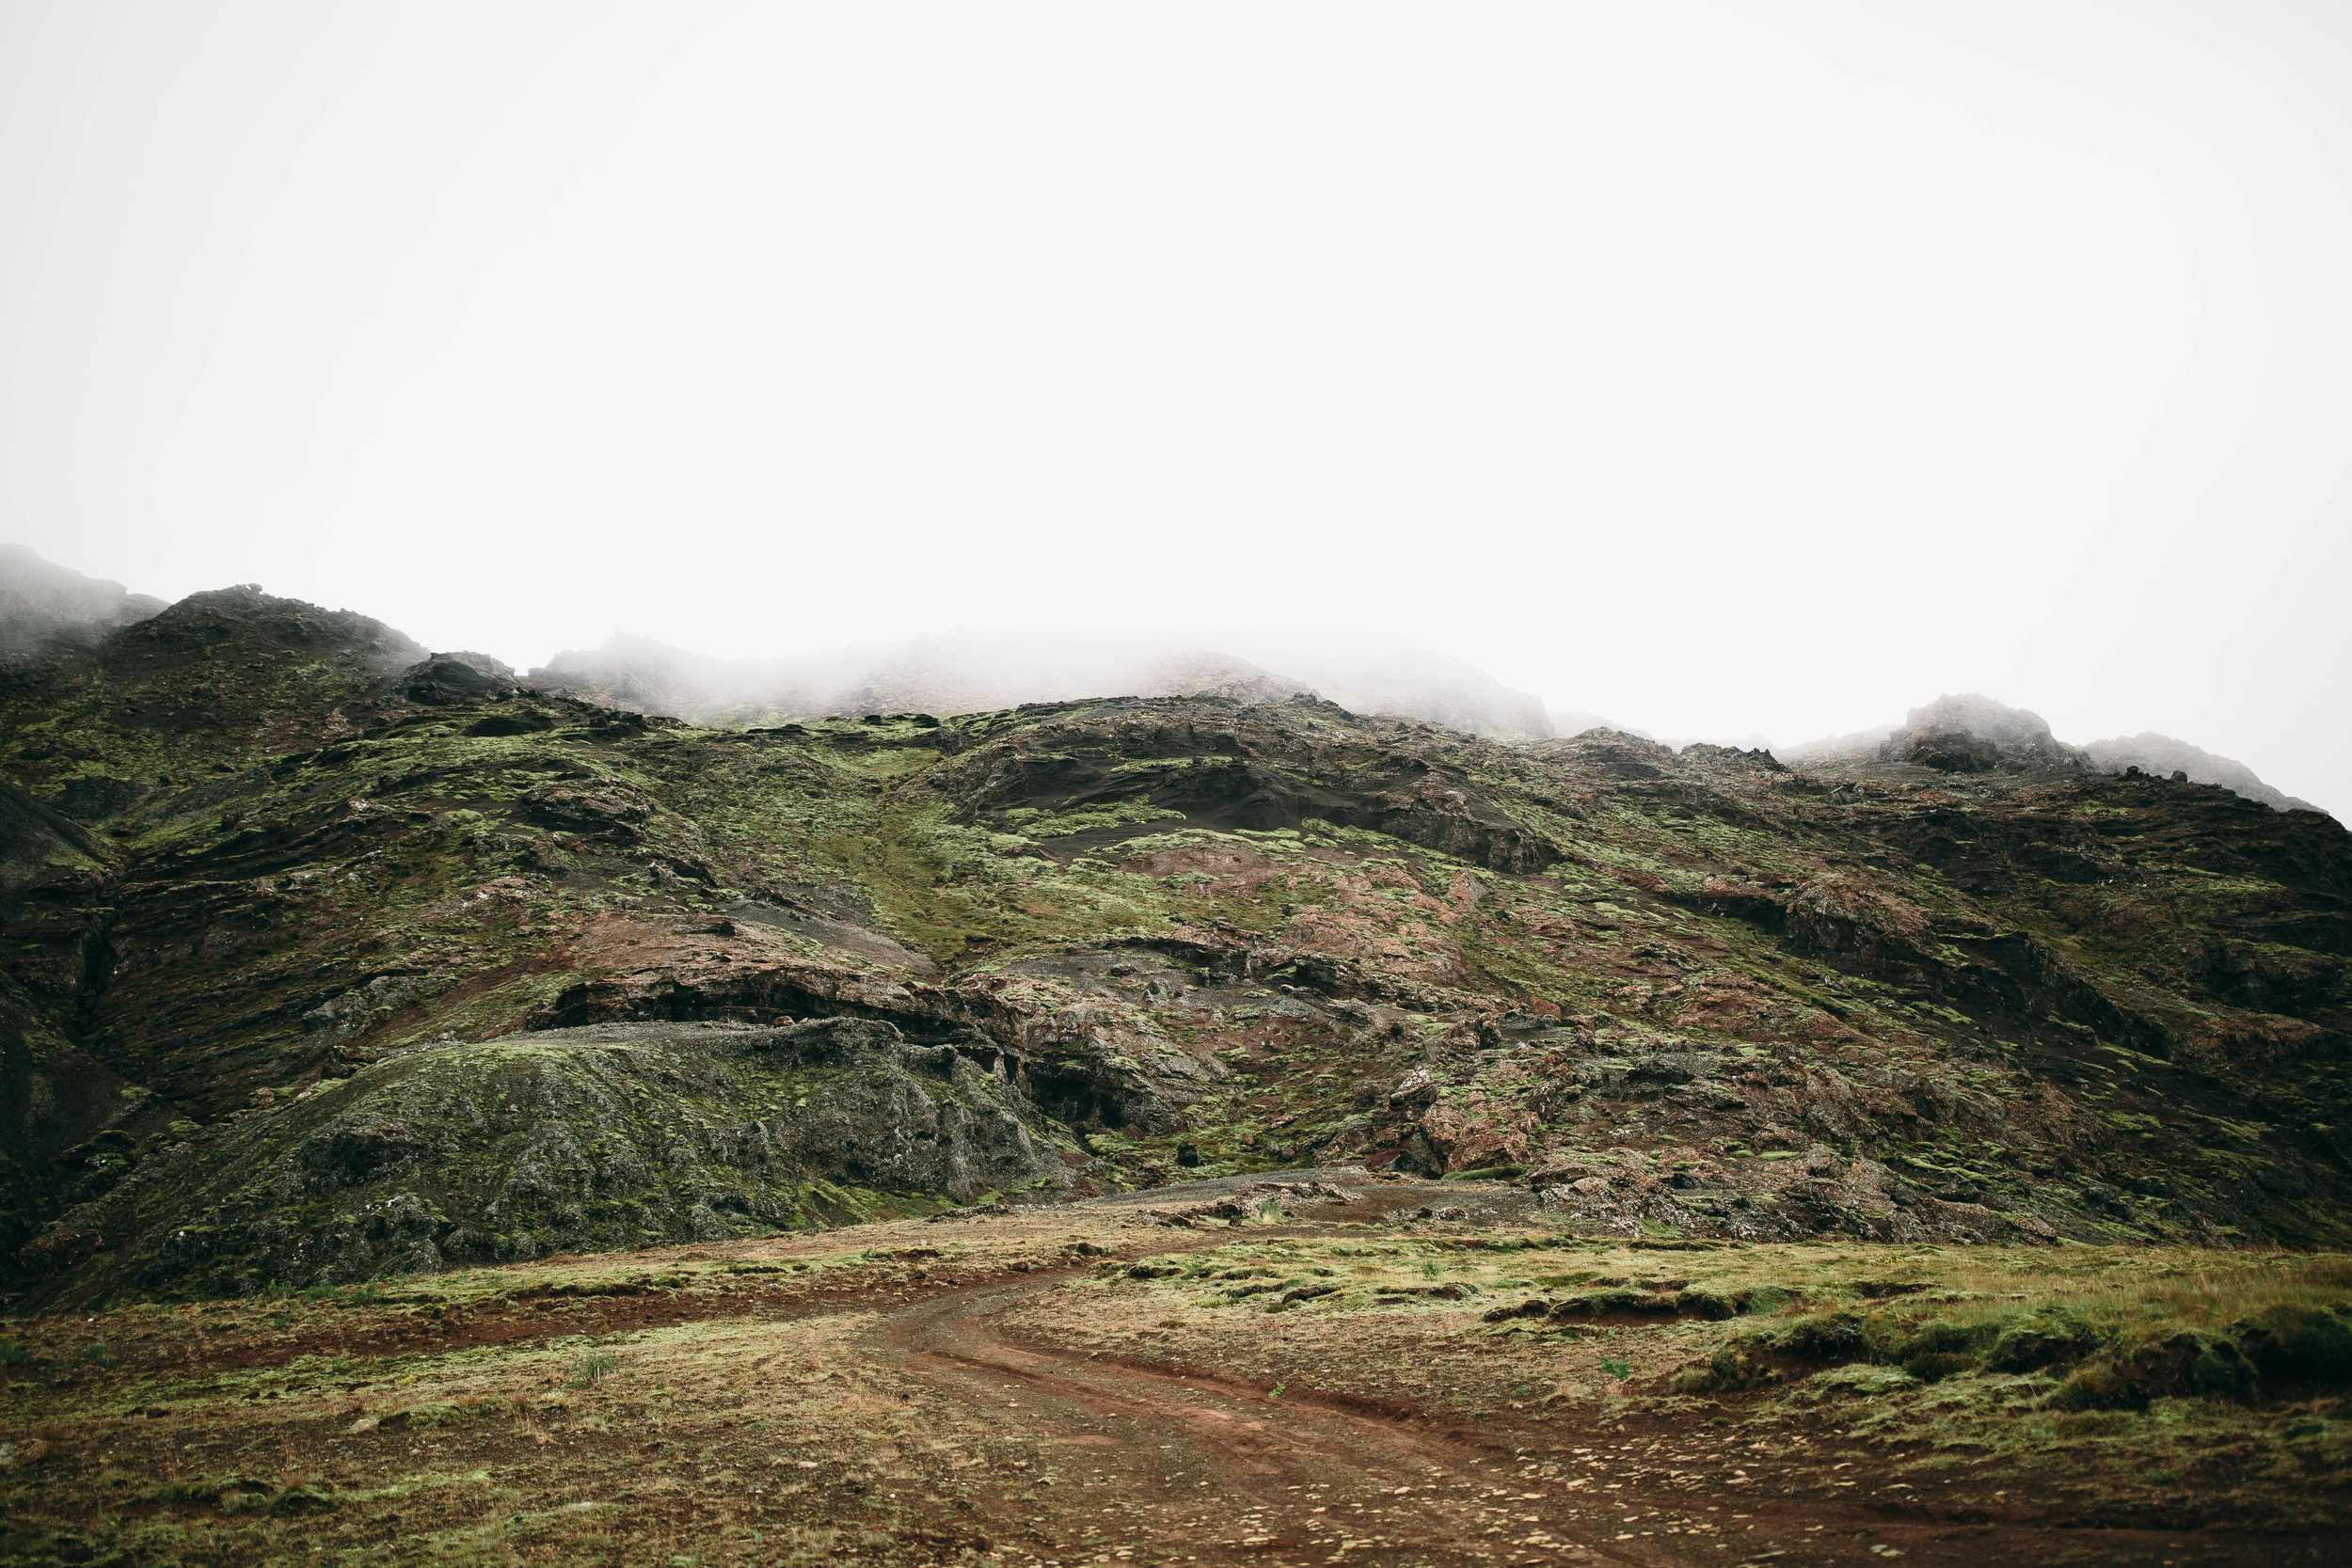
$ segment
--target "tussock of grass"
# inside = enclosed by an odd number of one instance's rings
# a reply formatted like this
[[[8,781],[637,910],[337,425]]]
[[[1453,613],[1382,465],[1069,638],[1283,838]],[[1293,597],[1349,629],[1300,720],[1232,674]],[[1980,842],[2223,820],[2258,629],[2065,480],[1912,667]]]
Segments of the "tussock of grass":
[[[1869,1309],[1840,1303],[1726,1346],[1709,1365],[1714,1378],[1687,1377],[1686,1389],[1747,1386],[1765,1378],[1767,1351],[1815,1362],[1868,1362],[1899,1367],[1928,1384],[1977,1369],[1994,1372],[2063,1374],[2050,1402],[2067,1409],[2144,1407],[2154,1398],[2187,1397],[2257,1401],[2352,1384],[2352,1260],[2337,1256],[2195,1254],[2136,1267],[2122,1259],[2084,1275],[2062,1270],[2032,1291],[1989,1289],[2019,1284],[2015,1271],[1955,1266],[1939,1271],[1949,1288],[1925,1303],[1907,1300]]]

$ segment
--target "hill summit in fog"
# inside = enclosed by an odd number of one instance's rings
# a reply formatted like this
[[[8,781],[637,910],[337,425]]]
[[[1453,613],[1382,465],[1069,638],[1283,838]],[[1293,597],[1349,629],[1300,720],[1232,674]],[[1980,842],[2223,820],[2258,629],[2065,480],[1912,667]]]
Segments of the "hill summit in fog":
[[[1861,768],[1893,777],[1933,775],[1974,780],[1985,784],[2042,782],[2078,772],[2135,773],[2217,785],[2280,810],[2320,810],[2265,783],[2249,766],[2154,733],[2074,746],[2058,739],[2041,715],[1972,693],[1947,694],[1907,714],[1904,721],[1785,748],[1780,754],[1791,764]]]
[[[530,673],[532,686],[627,709],[707,723],[749,724],[879,712],[914,711],[947,716],[1089,697],[1212,695],[1256,703],[1311,693],[1359,712],[1400,716],[1496,739],[1536,740],[1556,733],[1541,700],[1458,659],[1402,641],[1286,651],[1269,666],[1234,654],[1145,638],[1051,637],[989,628],[918,637],[892,648],[762,659],[719,659],[631,636],[617,636],[596,650],[566,650]]]

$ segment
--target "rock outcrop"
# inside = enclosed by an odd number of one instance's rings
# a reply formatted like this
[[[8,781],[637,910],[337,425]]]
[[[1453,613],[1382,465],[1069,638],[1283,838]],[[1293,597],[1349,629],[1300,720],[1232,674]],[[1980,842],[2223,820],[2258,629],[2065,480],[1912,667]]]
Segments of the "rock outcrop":
[[[1959,696],[1947,695],[1908,714],[1904,722],[1876,748],[1878,761],[1909,764],[1947,773],[2024,772],[2040,769],[2081,769],[2087,763],[2080,751],[2057,740],[2041,716],[1974,694]]]

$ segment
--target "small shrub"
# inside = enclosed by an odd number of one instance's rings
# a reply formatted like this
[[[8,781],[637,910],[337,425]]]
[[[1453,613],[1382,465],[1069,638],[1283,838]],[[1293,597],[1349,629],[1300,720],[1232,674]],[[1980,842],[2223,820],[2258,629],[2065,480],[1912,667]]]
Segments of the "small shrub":
[[[1621,1381],[1629,1380],[1631,1373],[1631,1365],[1627,1359],[1604,1356],[1599,1359],[1598,1364],[1601,1370],[1606,1374]]]
[[[596,1387],[611,1375],[619,1364],[616,1355],[599,1354],[588,1355],[577,1363],[567,1383],[567,1386],[578,1389],[587,1389]]]
[[[92,1343],[83,1348],[79,1354],[80,1359],[102,1369],[115,1366],[115,1359],[107,1348],[102,1343]]]
[[[12,1338],[0,1338],[0,1366],[10,1367],[24,1365],[32,1359],[31,1352]]]

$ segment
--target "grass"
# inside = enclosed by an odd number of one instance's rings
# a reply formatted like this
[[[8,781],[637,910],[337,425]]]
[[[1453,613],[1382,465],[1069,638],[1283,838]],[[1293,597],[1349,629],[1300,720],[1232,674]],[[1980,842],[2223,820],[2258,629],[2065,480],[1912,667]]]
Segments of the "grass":
[[[1535,1227],[1471,1231],[1363,1223],[1361,1202],[1329,1223],[1243,1212],[1180,1230],[1094,1206],[1025,1211],[947,1227],[907,1220],[822,1234],[566,1259],[403,1280],[375,1291],[137,1307],[0,1324],[22,1353],[0,1397],[0,1442],[48,1447],[39,1462],[0,1470],[0,1502],[18,1535],[0,1560],[40,1561],[52,1544],[190,1564],[431,1557],[457,1562],[718,1560],[751,1540],[773,1560],[916,1557],[1058,1518],[1069,1450],[1049,1433],[938,1406],[928,1383],[879,1353],[868,1325],[924,1289],[908,1273],[1025,1283],[1004,1308],[1010,1332],[1065,1351],[1205,1370],[1258,1402],[1400,1401],[1560,1477],[1601,1461],[1633,1482],[1661,1443],[1718,1491],[1753,1483],[1799,1498],[1859,1474],[1864,1487],[1997,1512],[2026,1496],[2072,1519],[2310,1528],[2351,1517],[2352,1434],[2342,1383],[2162,1395],[2137,1406],[2074,1406],[2062,1394],[2075,1371],[2185,1330],[2217,1338],[2289,1314],[2333,1319],[2352,1297],[2352,1261],[2340,1256],[2144,1249],[1698,1244],[1581,1239]],[[2001,1368],[1996,1347],[2026,1324],[2086,1324],[2085,1352],[2073,1365]],[[1667,1315],[1510,1316],[1530,1304],[1622,1292],[1676,1301]],[[1856,1326],[1847,1360],[1808,1361],[1789,1341],[1839,1323]],[[1772,1372],[1739,1386],[1690,1386],[1728,1352]],[[1931,1379],[1911,1369],[1929,1354],[1954,1358]]]
[[[600,1386],[618,1366],[618,1357],[609,1354],[592,1354],[582,1358],[575,1367],[565,1386],[577,1389],[590,1389]]]
[[[1143,1347],[1180,1363],[1213,1357],[1238,1376],[1290,1377],[1295,1387],[1375,1398],[1407,1390],[1439,1412],[1490,1423],[1517,1399],[1534,1442],[1549,1425],[1711,1420],[1760,1434],[1812,1428],[1854,1435],[1908,1487],[2000,1476],[2064,1488],[2069,1506],[2098,1521],[2203,1519],[2280,1527],[2352,1518],[2352,1259],[2339,1254],[2067,1247],[2059,1249],[1714,1244],[1668,1252],[1534,1232],[1283,1246],[1240,1242],[1196,1256],[1187,1273],[1142,1281],[1104,1270],[1101,1302],[1055,1308],[1082,1344],[1131,1354]],[[1335,1267],[1347,1287],[1334,1296],[1271,1309],[1266,1295],[1228,1305],[1203,1297],[1207,1275]],[[1526,1305],[1593,1300],[1602,1310],[1575,1316],[1520,1315]],[[1420,1293],[1441,1274],[1472,1292],[1459,1305]],[[1676,1311],[1624,1311],[1634,1301],[1677,1303]],[[2197,1373],[2200,1354],[2243,1374]]]

